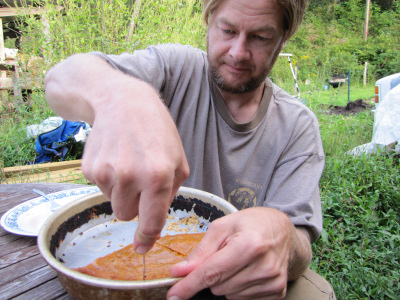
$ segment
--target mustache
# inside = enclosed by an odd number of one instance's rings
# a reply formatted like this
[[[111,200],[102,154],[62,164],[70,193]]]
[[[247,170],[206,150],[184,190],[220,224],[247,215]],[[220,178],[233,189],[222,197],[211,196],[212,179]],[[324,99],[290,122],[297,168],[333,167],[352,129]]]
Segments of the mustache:
[[[221,59],[220,63],[223,63],[235,68],[240,69],[253,69],[253,65],[250,62],[242,60],[243,61],[238,61],[234,59],[225,57]]]

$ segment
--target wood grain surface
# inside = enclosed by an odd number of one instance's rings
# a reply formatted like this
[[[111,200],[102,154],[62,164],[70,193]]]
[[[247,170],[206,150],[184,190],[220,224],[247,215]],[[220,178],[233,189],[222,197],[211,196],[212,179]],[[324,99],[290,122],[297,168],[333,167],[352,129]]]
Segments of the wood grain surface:
[[[37,245],[37,237],[22,236],[10,233],[0,227],[0,299],[66,299],[70,300],[73,299],[65,290],[61,285],[57,278],[54,270],[50,268],[40,255]],[[81,187],[85,185],[57,183],[26,183],[22,184],[4,184],[0,185],[0,217],[10,209],[19,204],[39,196],[31,191],[33,189],[38,189],[48,194],[59,191]]]

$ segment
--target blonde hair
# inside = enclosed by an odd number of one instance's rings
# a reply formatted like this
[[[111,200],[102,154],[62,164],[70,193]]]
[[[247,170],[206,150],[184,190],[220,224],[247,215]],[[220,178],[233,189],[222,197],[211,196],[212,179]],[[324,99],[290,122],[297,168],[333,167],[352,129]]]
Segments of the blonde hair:
[[[306,0],[274,0],[281,8],[283,12],[284,16],[284,22],[283,27],[286,33],[286,39],[289,39],[296,31],[298,27],[302,21],[306,5]],[[212,14],[218,6],[223,0],[203,0],[203,20],[206,25],[210,24],[209,23],[209,19]]]

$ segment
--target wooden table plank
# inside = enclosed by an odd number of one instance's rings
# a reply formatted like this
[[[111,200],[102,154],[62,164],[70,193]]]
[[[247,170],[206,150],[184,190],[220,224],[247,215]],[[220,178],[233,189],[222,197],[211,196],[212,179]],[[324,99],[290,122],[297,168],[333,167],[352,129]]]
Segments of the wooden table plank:
[[[20,249],[16,251],[0,257],[0,269],[1,269],[9,265],[15,264],[28,258],[39,254],[39,250],[36,244],[35,245],[21,249]]]
[[[17,235],[8,232],[0,227],[0,299],[60,299],[71,300],[73,299],[65,290],[61,285],[56,276],[56,272],[47,264],[41,256],[37,244],[37,238]],[[38,189],[48,194],[58,191],[88,186],[82,185],[59,183],[30,183],[28,184],[22,184],[0,185],[0,215],[4,214],[7,210],[19,204],[39,196],[31,191],[33,188]]]
[[[20,184],[14,184],[10,185],[4,184],[0,184],[0,194],[14,195],[16,194],[22,196],[23,200],[29,200],[37,196],[34,192],[33,194],[32,189],[36,189],[41,190],[46,193],[51,193],[64,190],[88,186],[84,184],[79,185],[75,184],[63,183],[52,184],[46,183],[22,183]],[[1,201],[8,200],[1,198]]]
[[[36,239],[37,238],[27,238],[25,237],[21,239],[17,239],[8,243],[3,243],[3,241],[1,241],[0,252],[0,256],[8,255],[8,254],[16,252],[31,246],[35,246],[37,244]]]
[[[79,185],[75,184],[65,183],[59,183],[59,185],[52,185],[48,183],[19,183],[10,185],[6,184],[0,184],[0,216],[5,212],[17,205],[40,196],[32,191],[34,189],[40,190],[48,194],[64,190],[82,187],[86,187],[89,185],[83,184]],[[19,192],[10,192],[10,186],[14,191],[16,190]],[[54,188],[54,186],[58,186],[60,188]],[[6,197],[3,195],[9,195]]]
[[[63,296],[63,297],[68,296],[70,300],[74,298],[71,297],[73,296],[66,295],[67,293],[60,283],[57,278],[55,278],[49,281],[48,281],[41,285],[34,288],[17,297],[13,298],[15,300],[38,299],[52,299],[57,298]]]
[[[18,278],[26,276],[32,272],[44,267],[48,265],[47,264],[40,255],[37,255],[24,260],[23,259],[23,263],[16,264],[10,265],[0,270],[0,285],[1,285],[18,280]]]
[[[23,236],[16,235],[12,234],[12,235],[10,234],[2,228],[0,230],[0,246],[6,244],[10,243],[16,240],[18,240],[24,238]],[[2,253],[0,253],[0,256],[4,254]]]
[[[24,297],[24,299],[29,299],[31,298],[25,297],[25,293],[31,290],[36,288],[40,289],[43,283],[51,281],[53,282],[51,283],[62,288],[56,277],[56,273],[49,266],[45,266],[30,273],[20,277],[6,284],[1,286],[1,297],[4,297],[4,299],[9,299],[17,296]],[[66,293],[65,290],[62,290],[63,293]],[[47,297],[48,299],[56,297]],[[56,284],[53,280],[57,281]]]
[[[15,206],[17,204],[25,201],[33,197],[28,194],[33,191],[30,191],[25,193],[22,191],[19,193],[15,193],[8,195],[5,199],[5,197],[0,195],[0,199],[1,199],[0,203],[0,207],[3,207],[11,204]],[[6,185],[0,185],[0,189],[4,187]]]

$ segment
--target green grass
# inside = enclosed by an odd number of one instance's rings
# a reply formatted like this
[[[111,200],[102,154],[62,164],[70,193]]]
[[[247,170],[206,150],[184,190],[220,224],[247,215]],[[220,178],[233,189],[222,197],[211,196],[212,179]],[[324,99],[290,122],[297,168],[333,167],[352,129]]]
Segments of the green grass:
[[[398,155],[365,155],[358,157],[349,156],[344,153],[357,146],[371,141],[373,129],[373,112],[369,109],[357,114],[347,116],[328,114],[330,105],[345,106],[348,102],[346,86],[340,88],[324,90],[319,88],[309,92],[309,101],[319,120],[322,140],[326,156],[326,164],[320,184],[321,196],[323,203],[324,229],[322,236],[313,246],[314,257],[311,267],[328,279],[334,287],[338,299],[399,299],[400,291],[400,247],[400,178],[400,160]],[[351,101],[362,99],[367,101],[373,97],[373,87],[354,86],[351,90]]]
[[[34,148],[34,139],[27,138],[26,126],[33,124],[38,124],[48,117],[54,114],[48,106],[42,91],[37,90],[32,94],[30,103],[24,103],[20,104],[14,103],[13,97],[9,96],[8,99],[1,99],[3,100],[0,104],[0,166],[7,167],[26,164],[34,159],[36,155]]]
[[[373,128],[373,114],[369,109],[360,113],[348,116],[338,115],[329,115],[324,112],[319,111],[317,114],[320,124],[320,131],[326,156],[339,157],[344,153],[352,149],[357,146],[370,142],[372,138]]]
[[[323,274],[334,286],[338,299],[399,299],[400,285],[400,267],[399,263],[400,253],[400,217],[398,213],[400,209],[400,179],[399,156],[379,156],[371,155],[358,157],[345,156],[339,157],[327,157],[325,170],[320,183],[323,202],[324,228],[322,238],[313,245],[314,257],[312,264],[312,268]]]
[[[348,84],[346,83],[336,88],[331,87],[326,83],[322,81],[314,81],[316,82],[307,85],[303,83],[300,84],[301,97],[307,100],[307,105],[312,108],[316,108],[316,106],[320,106],[321,104],[330,105],[337,105],[344,106],[350,101],[354,101],[359,99],[368,100],[372,101],[374,97],[374,82],[368,83],[364,88],[364,85],[359,83],[350,83],[350,94],[349,91]],[[328,90],[323,89],[323,85],[328,85]]]

